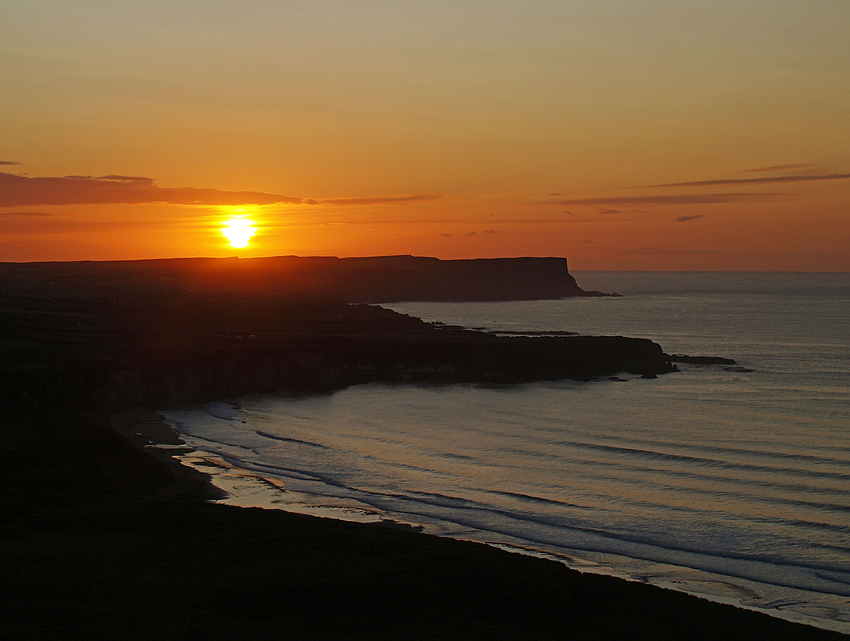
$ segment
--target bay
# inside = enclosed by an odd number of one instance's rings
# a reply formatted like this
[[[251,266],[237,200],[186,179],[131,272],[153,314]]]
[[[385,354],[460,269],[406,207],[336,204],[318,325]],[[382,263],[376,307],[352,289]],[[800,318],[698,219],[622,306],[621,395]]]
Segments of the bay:
[[[649,338],[669,352],[735,358],[736,366],[679,365],[682,371],[650,381],[624,375],[594,382],[554,381],[503,387],[475,385],[362,385],[324,396],[261,396],[165,413],[198,453],[189,461],[199,466],[220,465],[216,479],[239,505],[257,504],[360,520],[393,519],[437,534],[474,540],[559,559],[581,570],[608,573],[703,595],[850,633],[850,279],[847,274],[655,273],[580,272],[575,275],[581,287],[624,294],[620,297],[496,303],[401,303],[386,306],[430,321],[508,333],[564,331]]]

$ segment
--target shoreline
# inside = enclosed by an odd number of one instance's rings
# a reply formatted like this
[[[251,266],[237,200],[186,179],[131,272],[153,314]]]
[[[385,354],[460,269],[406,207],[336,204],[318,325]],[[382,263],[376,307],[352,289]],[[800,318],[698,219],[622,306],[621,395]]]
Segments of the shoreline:
[[[119,266],[144,270],[115,279],[89,264],[51,265],[51,277],[34,277],[29,267],[7,270],[0,322],[5,346],[0,397],[8,422],[0,432],[0,452],[4,458],[1,582],[15,587],[0,604],[0,636],[19,639],[70,637],[126,639],[148,638],[451,639],[502,639],[623,638],[822,641],[846,638],[835,633],[641,583],[570,570],[563,563],[507,552],[489,545],[419,533],[387,523],[355,523],[272,509],[237,508],[215,502],[222,492],[212,484],[212,468],[193,469],[182,462],[194,453],[153,410],[279,389],[332,390],[368,380],[406,380],[447,365],[453,379],[504,383],[565,378],[584,380],[624,371],[648,377],[676,370],[656,343],[620,337],[497,337],[475,332],[439,330],[420,320],[372,306],[356,305],[261,287],[233,292],[227,280],[210,275],[202,292],[180,274],[161,274],[162,262]]]
[[[747,605],[738,593],[742,586],[724,581],[722,575],[707,573],[705,578],[679,582],[663,581],[655,583],[634,578],[612,567],[569,555],[502,542],[491,542],[466,538],[444,537],[415,522],[396,521],[377,511],[359,507],[329,506],[313,506],[281,500],[281,494],[287,492],[284,482],[248,469],[236,467],[212,453],[187,445],[165,416],[155,411],[140,410],[120,413],[112,418],[114,428],[137,447],[167,464],[176,480],[164,490],[162,497],[194,501],[203,501],[245,509],[271,510],[344,522],[386,526],[418,533],[490,547],[523,557],[544,559],[585,575],[597,575],[637,585],[647,585],[719,604],[820,630],[850,635],[850,626],[841,621],[808,616],[792,610]]]
[[[213,476],[182,463],[180,457],[196,451],[182,440],[181,435],[170,426],[162,415],[152,410],[141,409],[126,411],[110,416],[111,428],[136,447],[165,465],[173,478],[171,483],[158,489],[159,499],[212,501],[225,498],[227,494],[212,482]]]
[[[846,636],[650,585],[572,570],[557,561],[512,553],[487,545],[417,532],[388,523],[355,523],[270,509],[238,508],[203,500],[205,493],[192,491],[210,479],[179,464],[172,454],[184,450],[169,427],[149,409],[123,414],[125,436],[111,426],[108,416],[67,407],[56,414],[20,418],[15,432],[0,432],[0,436],[23,435],[18,470],[1,498],[8,505],[0,537],[5,561],[0,566],[0,581],[15,588],[0,604],[0,636],[19,639],[90,637],[132,640],[143,638],[277,638],[358,640],[369,639],[591,639],[652,638],[661,640],[750,641],[755,637],[783,641],[838,641]],[[165,496],[156,488],[175,487],[174,474],[190,474],[184,493]],[[24,476],[35,456],[50,454],[33,476]],[[164,448],[146,447],[157,434],[163,436]],[[70,448],[63,440],[77,438]]]

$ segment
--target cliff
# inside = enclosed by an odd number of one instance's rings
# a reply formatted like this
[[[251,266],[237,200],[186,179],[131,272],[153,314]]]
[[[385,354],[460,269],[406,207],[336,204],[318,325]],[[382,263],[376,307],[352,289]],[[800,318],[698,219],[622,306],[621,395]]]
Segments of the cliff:
[[[590,295],[580,288],[568,271],[566,258],[519,258],[452,260],[407,256],[364,258],[293,258],[257,259],[258,263],[239,265],[247,275],[259,266],[262,271],[288,275],[290,282],[296,282],[306,290],[351,302],[373,303],[407,301],[489,301],[554,299]]]
[[[567,297],[604,295],[581,289],[569,272],[565,258],[519,258],[452,260],[407,256],[353,258],[284,256],[247,259],[212,259],[208,258],[97,262],[0,264],[0,292],[50,295],[55,297],[112,299],[131,290],[139,298],[154,299],[170,294],[211,293],[282,295],[298,293],[362,303],[410,301],[492,301],[557,299]]]

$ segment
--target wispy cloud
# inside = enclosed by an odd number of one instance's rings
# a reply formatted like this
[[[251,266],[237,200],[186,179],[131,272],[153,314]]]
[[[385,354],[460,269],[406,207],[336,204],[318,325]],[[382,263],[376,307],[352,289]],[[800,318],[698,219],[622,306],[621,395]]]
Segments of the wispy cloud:
[[[662,187],[684,187],[707,186],[719,186],[761,184],[787,183],[817,181],[836,180],[841,180],[850,178],[850,173],[816,174],[797,174],[740,179],[721,179],[675,183],[662,184],[648,186],[653,188]]]
[[[0,160],[0,166],[12,166],[21,165],[21,162]]]
[[[113,174],[95,177],[90,176],[32,177],[9,173],[0,172],[0,207],[11,207],[41,205],[146,204],[201,205],[211,206],[232,205],[261,205],[284,204],[350,206],[367,205],[398,204],[439,199],[443,194],[428,193],[338,198],[320,200],[254,191],[229,191],[207,188],[182,187],[178,188],[159,187],[153,178]],[[18,164],[3,160],[0,164]]]
[[[435,200],[441,198],[444,194],[436,193],[424,193],[422,194],[415,194],[391,196],[355,197],[324,199],[324,200],[309,199],[305,200],[305,204],[324,204],[340,206],[357,206],[383,204],[403,204],[409,202]]]
[[[784,165],[776,165],[764,167],[741,170],[739,170],[739,173],[760,173],[782,171],[792,171],[796,170],[804,173],[822,171],[824,166],[812,164],[786,164]]]
[[[701,218],[706,217],[703,215],[692,215],[688,216],[680,216],[675,219],[675,222],[682,223]]]
[[[628,219],[609,217],[582,217],[580,218],[552,218],[520,219],[507,219],[497,221],[501,224],[519,224],[523,225],[534,224],[620,224],[634,219]]]
[[[540,204],[564,206],[575,205],[619,206],[655,206],[693,204],[710,204],[759,201],[772,199],[786,195],[781,193],[721,193],[717,194],[665,194],[646,196],[603,197],[547,201]]]
[[[187,205],[225,205],[301,203],[304,199],[260,192],[240,191],[236,192],[211,189],[158,187],[151,178],[110,175],[98,177],[82,176],[50,177],[30,177],[0,172],[0,206],[103,204],[144,204],[161,203]]]
[[[99,180],[104,180],[149,185],[154,187],[154,181],[152,178],[131,176],[113,175],[101,176]],[[84,176],[79,178],[85,178]]]
[[[33,211],[15,212],[6,212],[0,211],[0,217],[49,217],[53,215],[42,212]]]
[[[487,230],[483,232],[471,231],[460,235],[448,233],[443,233],[439,236],[446,237],[455,237],[459,236],[464,237],[475,237],[485,235],[501,234],[505,232],[503,232],[496,230]]]

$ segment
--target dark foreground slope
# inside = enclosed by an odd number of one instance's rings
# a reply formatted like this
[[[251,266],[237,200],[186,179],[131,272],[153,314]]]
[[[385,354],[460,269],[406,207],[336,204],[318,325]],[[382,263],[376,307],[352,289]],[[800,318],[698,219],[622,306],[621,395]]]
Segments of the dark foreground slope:
[[[231,508],[200,502],[197,491],[165,497],[159,489],[174,486],[175,470],[130,444],[110,428],[109,415],[118,410],[207,400],[283,386],[322,391],[370,378],[432,376],[526,380],[530,377],[589,376],[626,369],[650,375],[670,368],[658,345],[621,339],[499,339],[477,333],[446,331],[382,309],[310,298],[208,292],[176,295],[165,287],[155,297],[132,287],[112,288],[110,299],[86,297],[82,280],[75,295],[0,296],[0,587],[0,638],[236,639],[623,639],[831,639],[839,636],[640,584],[578,574],[557,563],[514,555],[481,545],[442,539],[384,526],[353,524],[270,511]],[[202,491],[203,478],[180,487]]]
[[[353,524],[277,512],[211,505],[163,503],[61,513],[34,518],[4,537],[3,585],[11,587],[0,606],[0,632],[5,638],[214,639],[665,639],[705,639],[838,640],[841,636],[645,585],[571,571],[559,563],[512,554],[482,545],[432,537],[376,525]]]

